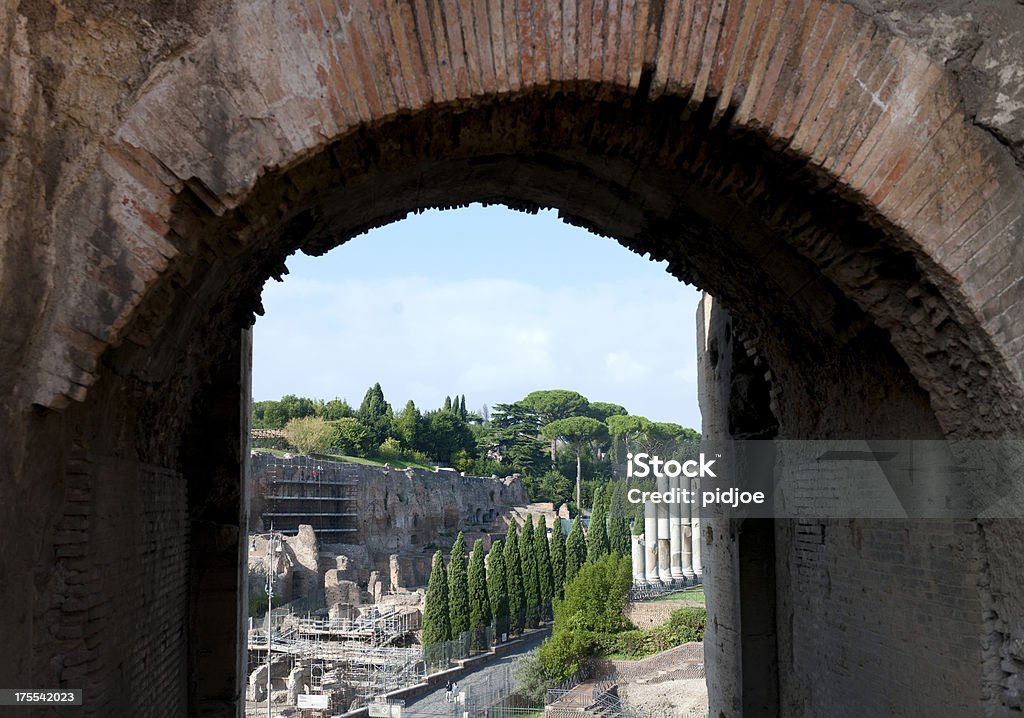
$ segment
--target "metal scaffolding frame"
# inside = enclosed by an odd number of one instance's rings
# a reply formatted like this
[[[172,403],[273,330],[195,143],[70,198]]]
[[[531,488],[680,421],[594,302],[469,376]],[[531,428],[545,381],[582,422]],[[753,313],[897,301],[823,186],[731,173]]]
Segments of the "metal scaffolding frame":
[[[372,605],[364,608],[365,614],[351,619],[322,619],[291,616],[285,621],[286,629],[272,636],[273,652],[290,656],[293,665],[309,666],[311,690],[330,694],[335,708],[350,708],[365,705],[388,692],[421,682],[425,675],[422,646],[402,646],[421,625],[420,611],[403,611],[393,607]],[[249,651],[267,651],[266,631],[254,628],[249,635]]]

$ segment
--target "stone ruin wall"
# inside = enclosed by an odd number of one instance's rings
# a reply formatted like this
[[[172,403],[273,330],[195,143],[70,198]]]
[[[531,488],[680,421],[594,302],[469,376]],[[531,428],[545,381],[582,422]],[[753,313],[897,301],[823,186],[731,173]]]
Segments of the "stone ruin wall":
[[[504,478],[469,476],[450,470],[399,469],[359,464],[326,461],[317,464],[322,481],[355,480],[356,531],[341,538],[315,534],[316,525],[287,538],[285,552],[277,567],[280,600],[301,599],[311,609],[324,607],[324,588],[330,605],[334,593],[350,594],[357,585],[363,602],[379,602],[383,595],[426,585],[434,551],[440,549],[446,556],[458,532],[463,531],[468,551],[479,537],[488,549],[492,539],[505,535],[510,520],[522,518],[524,511],[545,514],[550,526],[553,509],[548,505],[530,505],[525,488],[517,475]],[[311,480],[308,458],[279,459],[263,452],[253,455],[250,465],[250,532],[268,531],[261,518],[268,489],[267,470],[271,464],[284,467],[287,474]],[[249,544],[249,591],[258,590],[265,582],[266,543],[254,537]]]

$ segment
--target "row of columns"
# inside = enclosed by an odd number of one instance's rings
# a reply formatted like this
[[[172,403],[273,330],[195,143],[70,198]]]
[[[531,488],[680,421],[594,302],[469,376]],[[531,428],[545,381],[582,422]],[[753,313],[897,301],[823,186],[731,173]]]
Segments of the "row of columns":
[[[690,504],[681,503],[659,504],[649,502],[645,504],[643,533],[632,535],[632,562],[634,585],[670,584],[674,581],[701,576],[703,572],[699,539],[700,531],[699,515]],[[696,489],[693,480],[683,477],[670,478],[664,476],[658,479],[656,490],[663,493],[671,491],[676,495],[684,488]]]

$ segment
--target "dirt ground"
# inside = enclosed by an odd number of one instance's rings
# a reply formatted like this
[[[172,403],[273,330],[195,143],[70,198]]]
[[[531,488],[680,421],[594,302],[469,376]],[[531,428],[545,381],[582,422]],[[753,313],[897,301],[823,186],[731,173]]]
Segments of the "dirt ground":
[[[672,680],[648,684],[631,683],[619,685],[619,696],[625,705],[643,714],[653,718],[661,716],[706,716],[708,711],[708,697],[705,678]]]

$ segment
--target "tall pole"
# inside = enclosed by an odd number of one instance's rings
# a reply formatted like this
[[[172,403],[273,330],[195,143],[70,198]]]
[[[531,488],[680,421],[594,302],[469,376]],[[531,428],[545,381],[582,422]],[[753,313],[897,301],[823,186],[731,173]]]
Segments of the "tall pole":
[[[267,594],[268,598],[267,623],[267,718],[272,718],[271,695],[271,689],[272,685],[271,678],[272,669],[271,652],[271,625],[273,586],[273,574],[274,568],[272,564],[273,552],[273,534],[268,538],[267,551],[267,565],[268,569],[267,580]]]

